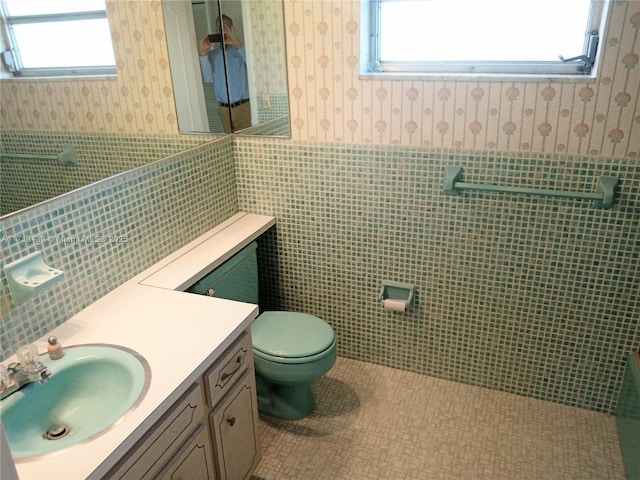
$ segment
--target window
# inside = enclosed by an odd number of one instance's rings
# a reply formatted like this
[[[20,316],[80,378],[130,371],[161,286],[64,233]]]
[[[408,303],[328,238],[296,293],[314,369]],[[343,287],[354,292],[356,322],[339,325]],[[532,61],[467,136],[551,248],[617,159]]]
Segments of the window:
[[[364,18],[363,39],[365,65],[362,73],[387,72],[441,74],[493,74],[586,75],[591,73],[595,62],[600,26],[605,3],[601,0],[363,0],[363,11],[369,18]]]
[[[0,0],[0,4],[5,37],[10,49],[2,52],[2,58],[7,69],[17,76],[113,74],[116,70],[110,31],[106,13],[105,0]]]

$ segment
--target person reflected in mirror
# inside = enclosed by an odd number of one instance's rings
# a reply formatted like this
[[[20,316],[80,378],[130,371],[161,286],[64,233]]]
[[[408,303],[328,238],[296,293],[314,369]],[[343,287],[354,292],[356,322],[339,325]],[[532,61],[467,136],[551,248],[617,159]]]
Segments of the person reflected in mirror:
[[[199,44],[199,58],[203,82],[208,83],[213,83],[215,96],[219,104],[219,113],[225,132],[230,133],[251,127],[251,113],[247,75],[245,46],[235,35],[232,19],[226,15],[222,15],[217,19],[218,33],[222,35],[222,43],[209,42],[209,34],[204,34],[201,38]],[[225,56],[228,72],[228,92],[224,68],[225,60]],[[225,49],[223,57],[223,45]]]

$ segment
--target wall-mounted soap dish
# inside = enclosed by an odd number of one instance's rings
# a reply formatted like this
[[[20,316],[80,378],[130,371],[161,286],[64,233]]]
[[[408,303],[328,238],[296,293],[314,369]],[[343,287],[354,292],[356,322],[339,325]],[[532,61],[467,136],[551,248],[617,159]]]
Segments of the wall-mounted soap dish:
[[[3,267],[7,277],[9,289],[15,304],[19,305],[25,302],[30,298],[39,294],[54,284],[63,279],[64,275],[63,271],[50,267],[44,263],[42,252],[34,252],[24,257]]]

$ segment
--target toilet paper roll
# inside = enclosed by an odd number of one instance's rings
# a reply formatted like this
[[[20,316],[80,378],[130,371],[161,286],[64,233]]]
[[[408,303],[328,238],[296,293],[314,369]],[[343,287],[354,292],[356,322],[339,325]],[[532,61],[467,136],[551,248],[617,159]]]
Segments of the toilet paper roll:
[[[406,312],[407,308],[407,300],[391,299],[384,299],[382,303],[384,308],[388,310],[400,312]]]

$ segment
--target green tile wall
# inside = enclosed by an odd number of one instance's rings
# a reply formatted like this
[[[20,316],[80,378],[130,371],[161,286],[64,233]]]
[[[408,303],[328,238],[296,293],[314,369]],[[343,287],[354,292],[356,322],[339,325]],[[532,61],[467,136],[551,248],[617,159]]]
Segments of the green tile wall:
[[[20,346],[41,336],[133,276],[231,216],[238,211],[232,140],[228,137],[174,155],[35,207],[2,219],[0,225],[1,264],[12,262],[34,251],[42,251],[46,263],[65,272],[64,280],[22,305],[15,307],[11,299],[5,275],[1,274],[2,286],[0,297],[2,358],[11,354]],[[119,242],[91,243],[81,240],[90,235],[106,238],[112,235],[127,238]],[[114,137],[92,134],[97,143]]]
[[[339,337],[339,355],[444,378],[605,412],[614,412],[627,354],[640,344],[638,326],[640,166],[636,160],[470,151],[299,142],[237,136],[206,144],[1,220],[2,262],[9,262],[40,249],[50,264],[65,271],[65,280],[18,308],[13,305],[2,273],[0,338],[3,356],[42,335],[123,282],[241,209],[278,216],[278,225],[260,241],[264,307],[298,310],[318,314],[334,326]],[[465,181],[593,191],[597,175],[617,175],[622,179],[621,195],[613,210],[596,210],[589,201],[468,192],[458,197],[441,195],[443,166],[452,164],[464,166]],[[382,310],[376,299],[382,279],[416,283],[418,287],[416,307],[406,315]],[[127,243],[94,244],[48,242],[39,245],[23,240],[29,235],[70,238],[94,233],[127,235]]]
[[[0,135],[0,175],[2,179],[2,194],[0,198],[0,215],[5,215],[123,171],[140,166],[212,140],[214,136],[155,134],[130,134],[70,132],[29,131],[19,130],[1,130]],[[12,153],[34,155],[58,155],[68,143],[75,146],[78,165],[74,166],[63,165],[55,161],[28,159],[15,159],[8,156]]]
[[[289,117],[289,100],[288,95],[284,94],[266,93],[259,92],[256,96],[258,100],[258,125],[281,117]],[[289,129],[289,121],[286,122],[287,130]]]
[[[325,318],[337,331],[339,355],[443,378],[604,412],[613,412],[627,354],[640,344],[638,291],[640,284],[640,163],[636,160],[418,148],[315,143],[241,138],[235,139],[240,209],[278,216],[278,227],[261,241],[263,307],[304,311]],[[622,185],[620,198],[612,210],[595,209],[590,201],[475,192],[450,197],[441,194],[444,165],[462,165],[465,182],[593,191],[599,174],[620,176]],[[417,284],[417,307],[407,314],[386,311],[376,302],[382,279]]]

